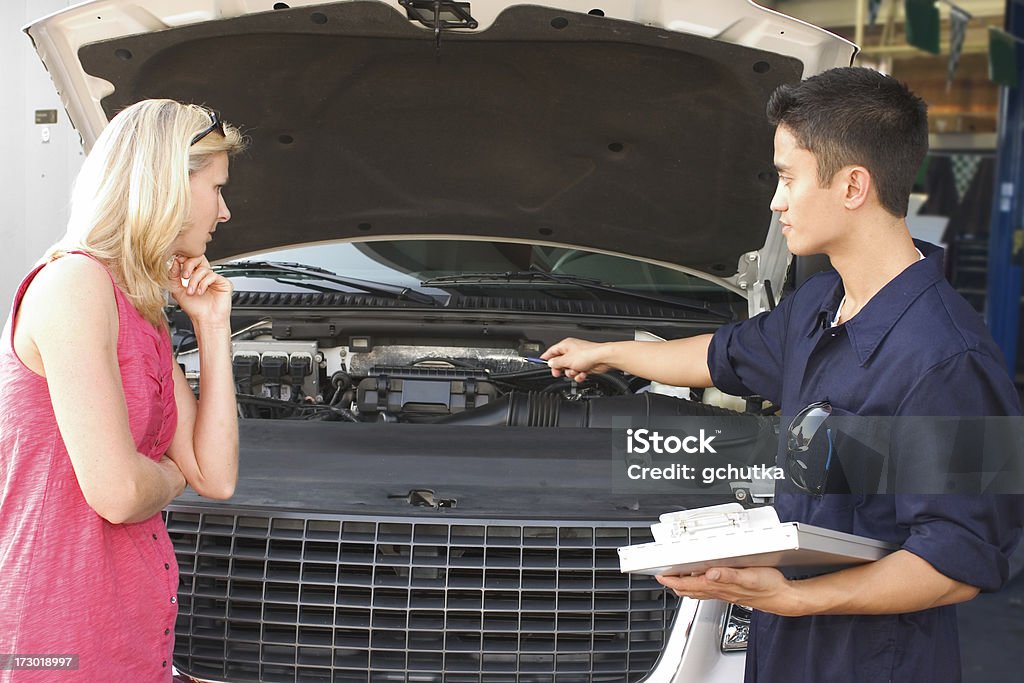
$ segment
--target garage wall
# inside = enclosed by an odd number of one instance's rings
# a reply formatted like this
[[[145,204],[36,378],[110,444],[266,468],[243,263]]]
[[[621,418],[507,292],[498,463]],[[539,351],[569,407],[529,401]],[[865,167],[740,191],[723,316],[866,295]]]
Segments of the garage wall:
[[[15,290],[24,275],[45,249],[63,234],[68,216],[68,202],[71,185],[83,159],[79,138],[71,127],[46,71],[37,57],[28,36],[20,30],[25,24],[75,3],[67,0],[3,0],[0,4],[0,141],[0,247],[0,319],[6,319]],[[58,113],[57,125],[42,126],[34,124],[34,112],[38,109],[56,109]],[[49,142],[42,141],[44,127],[48,129]]]

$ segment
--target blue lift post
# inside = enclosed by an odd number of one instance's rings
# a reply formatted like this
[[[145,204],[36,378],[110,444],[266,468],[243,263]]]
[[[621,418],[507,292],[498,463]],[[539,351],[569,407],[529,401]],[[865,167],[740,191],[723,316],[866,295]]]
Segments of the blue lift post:
[[[1019,85],[1013,88],[1001,87],[1000,94],[996,180],[995,184],[989,240],[986,316],[991,333],[1004,354],[1011,376],[1016,376],[1018,339],[1021,301],[1021,273],[1024,254],[1024,219],[1022,215],[1024,186],[1024,89]],[[1005,30],[1019,40],[1024,40],[1024,0],[1006,0],[1005,19]],[[1024,76],[1024,46],[1017,45],[1017,73]]]

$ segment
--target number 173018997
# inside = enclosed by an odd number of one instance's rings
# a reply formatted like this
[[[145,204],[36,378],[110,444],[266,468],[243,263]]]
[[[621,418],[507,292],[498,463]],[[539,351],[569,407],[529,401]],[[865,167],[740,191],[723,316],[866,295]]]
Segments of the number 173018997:
[[[78,670],[79,655],[57,654],[6,654],[0,653],[0,671],[5,670]]]

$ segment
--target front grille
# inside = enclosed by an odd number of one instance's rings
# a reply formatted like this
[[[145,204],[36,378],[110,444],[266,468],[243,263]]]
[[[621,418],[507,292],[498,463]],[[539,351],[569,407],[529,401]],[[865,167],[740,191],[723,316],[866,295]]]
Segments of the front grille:
[[[412,681],[458,683],[563,683],[639,681],[653,668],[666,642],[679,601],[650,577],[619,573],[616,546],[651,541],[649,526],[635,523],[521,522],[505,521],[334,516],[177,506],[166,515],[181,574],[174,664],[196,677],[230,681],[324,681],[343,682]]]

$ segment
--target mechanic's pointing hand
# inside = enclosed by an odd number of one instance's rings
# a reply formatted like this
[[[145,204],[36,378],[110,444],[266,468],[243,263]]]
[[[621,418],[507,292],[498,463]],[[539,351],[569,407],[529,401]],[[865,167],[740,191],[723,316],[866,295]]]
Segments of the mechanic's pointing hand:
[[[566,338],[547,349],[539,358],[547,360],[553,376],[558,377],[563,375],[577,382],[583,382],[587,377],[588,373],[604,373],[613,367],[608,365],[604,357],[607,345],[573,338]]]

